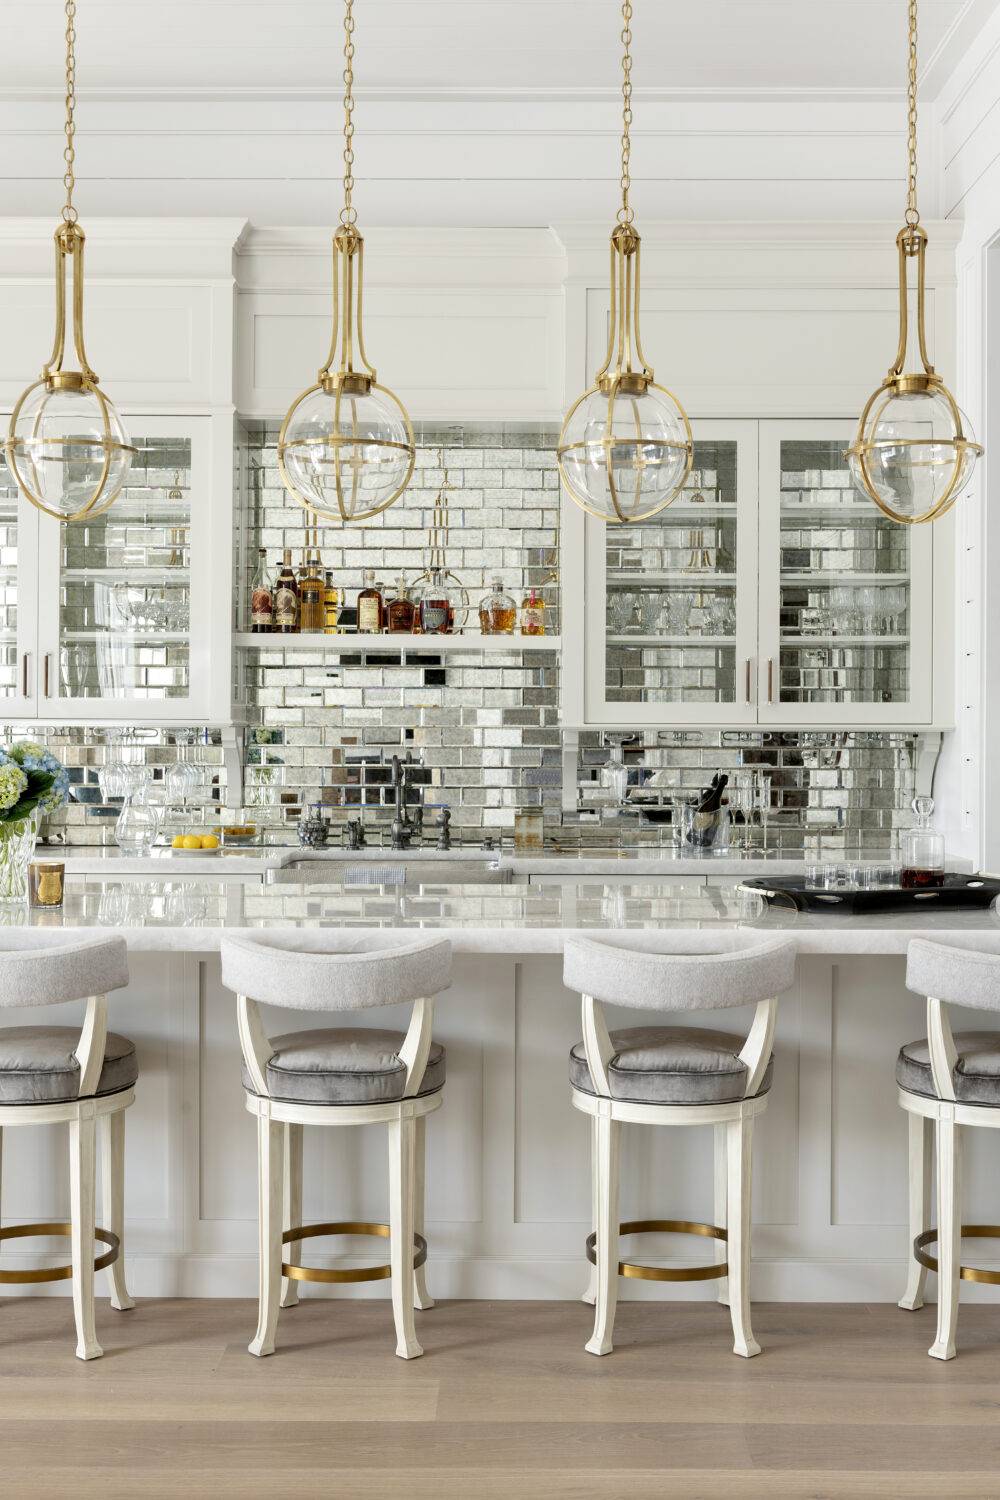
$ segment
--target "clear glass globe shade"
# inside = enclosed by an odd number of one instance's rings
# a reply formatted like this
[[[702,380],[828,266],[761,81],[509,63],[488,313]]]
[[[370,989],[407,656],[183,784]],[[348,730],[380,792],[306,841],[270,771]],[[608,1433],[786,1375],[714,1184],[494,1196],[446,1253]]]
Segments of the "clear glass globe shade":
[[[126,479],[132,456],[125,426],[111,402],[92,391],[50,390],[40,383],[27,397],[20,409],[12,435],[13,453],[7,451],[7,463],[13,478],[50,512],[64,519],[83,511],[95,515],[112,503]]]
[[[951,486],[949,505],[968,484],[978,455],[976,447],[956,447],[957,428],[951,404],[940,391],[933,391],[903,394],[884,392],[873,404],[861,436],[866,466],[873,490],[890,511],[903,520],[920,521],[934,513]],[[852,451],[848,459],[856,487],[867,494],[860,453]],[[962,435],[970,445],[976,443],[969,420],[961,413]]]
[[[288,478],[301,499],[330,517],[350,522],[376,513],[397,499],[408,480],[414,451],[402,407],[383,389],[374,386],[368,395],[341,396],[338,413],[337,398],[319,388],[309,393],[294,410],[284,435],[283,460]]]
[[[609,427],[607,396],[597,389],[590,390],[568,417],[559,444],[564,477],[572,497],[596,515],[613,522],[635,522],[653,514],[678,495],[686,477],[689,461],[687,427],[682,410],[668,393],[652,387],[640,395],[615,394]]]

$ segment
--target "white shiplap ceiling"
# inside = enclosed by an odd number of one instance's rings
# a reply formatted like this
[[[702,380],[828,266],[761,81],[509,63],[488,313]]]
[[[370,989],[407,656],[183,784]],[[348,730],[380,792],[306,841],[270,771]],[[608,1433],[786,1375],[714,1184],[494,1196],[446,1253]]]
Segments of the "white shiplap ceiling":
[[[892,216],[901,177],[906,0],[634,0],[635,202],[642,215],[658,218]],[[617,0],[355,0],[358,206],[366,223],[533,224],[606,216],[617,175],[620,5]],[[78,161],[81,212],[95,214],[241,214],[262,223],[326,223],[338,198],[342,0],[78,0]],[[62,0],[3,0],[4,33],[17,41],[0,49],[0,191],[5,213],[47,213],[58,207],[64,21]],[[920,0],[922,99],[929,105],[1000,0]]]

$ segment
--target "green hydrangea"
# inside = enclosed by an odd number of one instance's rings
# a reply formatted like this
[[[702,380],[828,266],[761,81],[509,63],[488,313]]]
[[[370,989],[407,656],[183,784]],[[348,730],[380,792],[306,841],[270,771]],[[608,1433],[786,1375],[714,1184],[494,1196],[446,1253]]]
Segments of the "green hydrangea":
[[[14,763],[9,763],[0,767],[0,810],[6,811],[14,807],[28,787],[28,779],[23,770]]]
[[[9,750],[10,758],[20,764],[28,757],[39,759],[47,753],[43,744],[26,740],[22,740],[14,743]]]

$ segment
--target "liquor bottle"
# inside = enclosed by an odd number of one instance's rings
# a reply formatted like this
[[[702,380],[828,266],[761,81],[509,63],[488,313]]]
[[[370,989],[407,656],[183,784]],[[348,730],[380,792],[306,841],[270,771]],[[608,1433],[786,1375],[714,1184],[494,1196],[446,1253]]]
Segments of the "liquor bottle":
[[[283,553],[283,564],[275,582],[273,610],[274,628],[277,633],[297,633],[299,629],[299,586],[291,565],[291,549],[285,549]]]
[[[918,818],[917,825],[905,831],[901,840],[901,885],[904,889],[940,887],[945,884],[945,839],[930,826],[934,808],[934,799],[930,797],[915,797],[910,805]]]
[[[454,632],[454,607],[442,569],[430,568],[428,580],[422,589],[419,604],[420,632],[426,634],[449,634]]]
[[[384,627],[384,599],[375,582],[375,574],[373,569],[366,569],[363,574],[364,586],[357,596],[357,633],[381,633]]]
[[[484,597],[479,606],[479,616],[481,632],[485,635],[502,635],[513,634],[517,615],[517,607],[514,599],[503,592],[502,578],[494,577],[491,581],[491,592]]]
[[[313,550],[307,554],[304,566],[300,574],[299,586],[300,596],[300,627],[301,631],[320,632],[324,628],[324,585],[318,553]]]
[[[412,633],[413,629],[416,606],[411,598],[403,576],[397,579],[396,593],[387,605],[387,628],[389,633]]]
[[[339,618],[341,601],[339,588],[333,583],[333,573],[330,569],[326,570],[323,594],[323,631],[327,634],[340,634]]]
[[[537,590],[533,586],[524,598],[521,607],[521,620],[520,631],[522,635],[539,636],[545,635],[544,602]]]
[[[270,633],[273,629],[273,595],[267,576],[266,549],[262,547],[258,549],[258,561],[251,586],[251,632],[256,633]]]

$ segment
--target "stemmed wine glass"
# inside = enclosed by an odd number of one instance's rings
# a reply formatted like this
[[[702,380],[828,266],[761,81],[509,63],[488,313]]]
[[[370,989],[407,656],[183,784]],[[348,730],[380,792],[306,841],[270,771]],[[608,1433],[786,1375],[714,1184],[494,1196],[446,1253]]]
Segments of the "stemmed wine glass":
[[[739,812],[742,816],[742,825],[741,852],[745,855],[749,853],[751,848],[751,819],[755,803],[755,774],[753,768],[741,768],[733,771],[729,785],[729,799],[731,812]]]

